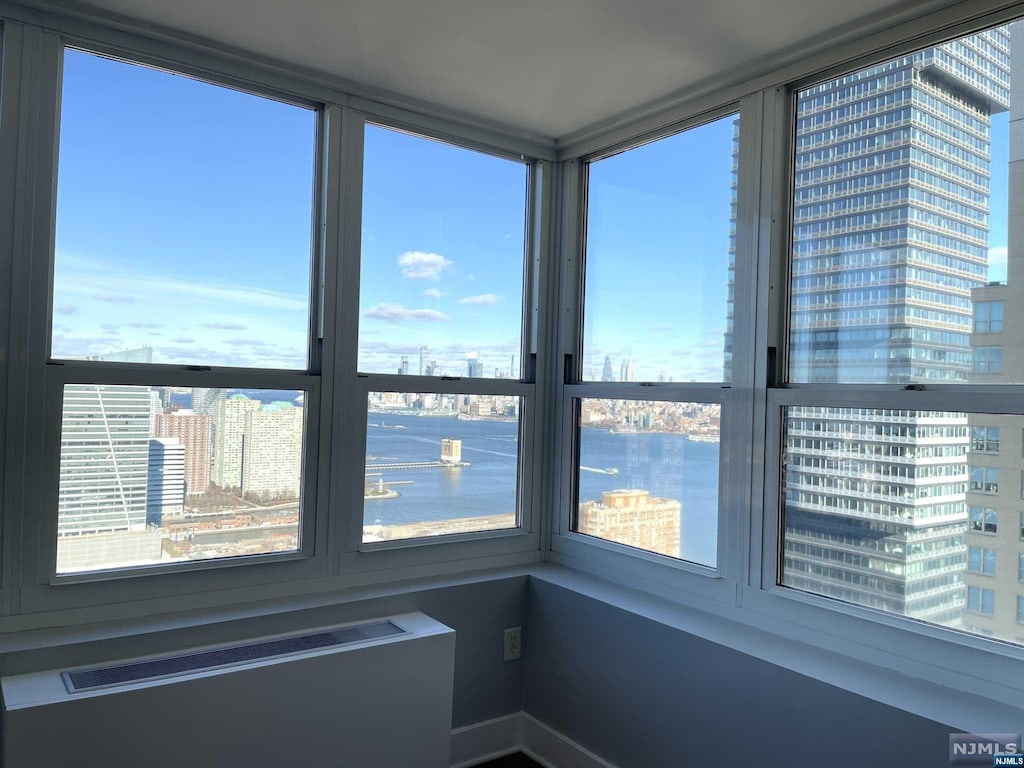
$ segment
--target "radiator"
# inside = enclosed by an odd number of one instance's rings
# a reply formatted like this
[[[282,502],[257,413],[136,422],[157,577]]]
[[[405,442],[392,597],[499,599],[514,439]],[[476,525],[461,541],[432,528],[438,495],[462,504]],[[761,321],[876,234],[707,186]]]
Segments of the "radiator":
[[[177,653],[3,678],[3,765],[7,768],[65,766],[80,768],[209,766],[219,768],[259,766],[366,768],[445,768],[449,765],[455,641],[455,631],[422,614],[414,613],[294,633],[254,638],[228,645],[185,649]]]

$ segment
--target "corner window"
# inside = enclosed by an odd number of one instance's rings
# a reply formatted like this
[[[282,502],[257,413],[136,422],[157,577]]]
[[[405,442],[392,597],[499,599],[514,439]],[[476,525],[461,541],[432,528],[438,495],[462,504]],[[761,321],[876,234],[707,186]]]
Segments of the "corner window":
[[[55,525],[57,575],[302,551],[308,421],[316,384],[309,368],[313,175],[317,116],[316,111],[70,48],[64,54],[53,276],[50,356],[62,364],[47,367],[48,387],[61,401]]]
[[[581,356],[572,404],[576,422],[574,482],[575,498],[569,527],[575,532],[648,552],[712,567],[717,566],[720,467],[722,423],[730,408],[722,386],[733,380],[733,319],[735,259],[736,187],[739,152],[739,116],[732,115],[593,161],[586,166],[587,206]],[[657,301],[671,285],[688,285],[687,302]]]

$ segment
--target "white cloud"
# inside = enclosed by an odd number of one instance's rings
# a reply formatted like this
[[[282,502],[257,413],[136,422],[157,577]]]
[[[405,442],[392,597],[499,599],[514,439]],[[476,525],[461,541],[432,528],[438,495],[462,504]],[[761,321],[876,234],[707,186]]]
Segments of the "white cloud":
[[[1004,245],[989,248],[988,253],[988,260],[989,266],[1005,265],[1007,263],[1008,251],[1008,246]]]
[[[470,305],[494,305],[499,302],[499,297],[492,293],[487,293],[463,298],[459,300],[459,304]]]
[[[416,251],[408,251],[399,256],[397,261],[401,269],[402,276],[409,279],[438,279],[443,271],[453,266],[454,262],[439,254]]]
[[[442,294],[438,289],[428,289],[423,292],[423,296],[434,299],[440,299]]]
[[[450,317],[438,311],[427,309],[409,309],[401,305],[382,303],[372,307],[363,314],[368,318],[378,319],[394,323],[400,323],[410,320],[416,320],[428,322],[445,322],[450,321]]]

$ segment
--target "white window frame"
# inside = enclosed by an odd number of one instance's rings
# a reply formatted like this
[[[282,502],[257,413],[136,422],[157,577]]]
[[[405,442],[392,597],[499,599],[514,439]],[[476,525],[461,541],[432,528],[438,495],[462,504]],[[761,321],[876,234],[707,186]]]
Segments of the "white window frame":
[[[129,591],[161,596],[199,589],[221,588],[324,575],[324,518],[317,515],[321,393],[318,311],[322,284],[315,276],[320,272],[321,252],[319,215],[315,213],[311,231],[308,370],[302,371],[208,367],[196,360],[196,365],[141,364],[49,358],[52,311],[53,258],[59,122],[63,55],[67,48],[114,57],[131,65],[168,67],[143,53],[53,32],[39,34],[35,50],[38,84],[34,95],[34,129],[37,139],[32,157],[37,169],[33,200],[33,237],[26,269],[31,270],[31,285],[23,311],[28,315],[29,355],[24,367],[29,391],[36,393],[26,411],[26,440],[25,509],[33,511],[22,519],[20,610],[24,612],[57,610],[106,603],[112,598],[110,582],[131,583]],[[77,383],[102,385],[181,386],[302,390],[306,394],[299,551],[57,575],[55,565],[61,416],[64,385]],[[173,70],[215,84],[291,103],[317,112],[316,154],[323,157],[323,104],[261,88],[179,66]],[[319,191],[323,170],[318,159],[312,194],[314,213],[321,207]]]
[[[417,569],[459,560],[464,568],[523,564],[540,559],[540,536],[537,510],[541,508],[539,475],[544,453],[539,425],[538,378],[545,376],[540,361],[546,357],[543,308],[543,296],[550,291],[546,251],[551,178],[550,162],[526,159],[521,153],[507,152],[373,113],[352,111],[345,138],[346,184],[361,191],[350,195],[342,215],[351,234],[346,241],[336,331],[343,351],[338,369],[338,400],[349,407],[339,410],[335,431],[346,436],[344,443],[336,446],[342,468],[332,507],[351,511],[340,523],[333,544],[339,555],[341,571],[359,583],[371,579],[404,578]],[[385,374],[358,372],[358,335],[359,331],[363,160],[365,129],[369,125],[406,132],[424,141],[435,140],[466,151],[477,151],[522,164],[526,172],[523,295],[520,359],[522,363],[520,379]],[[516,528],[377,542],[363,542],[365,454],[368,394],[374,391],[449,394],[507,395],[520,397]]]
[[[538,512],[550,475],[543,457],[549,453],[539,426],[549,406],[536,393],[549,378],[546,325],[553,313],[545,297],[552,291],[550,197],[556,173],[554,144],[464,122],[439,112],[425,113],[337,90],[333,83],[205,49],[125,32],[88,20],[9,7],[3,14],[3,128],[0,138],[0,167],[11,171],[0,180],[0,235],[7,226],[14,248],[0,252],[0,274],[9,270],[14,291],[0,298],[0,331],[10,319],[11,353],[2,363],[9,395],[0,402],[0,425],[7,410],[28,415],[8,424],[3,505],[0,624],[35,627],[106,616],[123,617],[204,604],[213,605],[538,561],[541,557]],[[58,125],[62,55],[67,46],[316,110],[318,114],[311,265],[310,346],[308,369],[292,371],[64,360],[48,362]],[[523,162],[530,168],[527,269],[529,334],[523,342],[536,357],[533,381],[503,382],[524,396],[524,408],[538,414],[523,424],[521,526],[513,535],[442,537],[391,551],[367,552],[346,549],[346,530],[361,510],[363,446],[354,447],[348,425],[365,419],[365,408],[350,408],[357,389],[355,325],[345,312],[358,312],[358,301],[345,304],[345,297],[358,296],[359,213],[361,208],[362,124],[366,119]],[[56,576],[54,564],[57,516],[37,512],[56,505],[63,383],[158,385],[304,390],[306,412],[300,551]],[[354,489],[343,490],[350,475],[359,475],[358,509],[351,505]]]
[[[557,390],[558,470],[561,482],[551,529],[551,561],[607,577],[611,574],[654,593],[673,595],[682,590],[695,597],[724,601],[733,600],[741,567],[741,552],[736,542],[743,536],[743,520],[750,505],[750,440],[754,406],[749,396],[754,374],[751,351],[754,316],[750,306],[756,272],[755,229],[749,226],[756,200],[757,169],[760,165],[760,95],[721,105],[705,112],[564,163],[563,182],[561,278],[562,298],[559,359],[565,363]],[[734,277],[732,381],[728,383],[602,382],[582,380],[582,360],[587,198],[587,171],[590,163],[733,115],[739,115],[739,158],[735,271]],[[575,496],[578,474],[578,402],[583,399],[610,399],[719,404],[721,412],[717,547],[717,562],[714,567],[674,558],[573,531]]]

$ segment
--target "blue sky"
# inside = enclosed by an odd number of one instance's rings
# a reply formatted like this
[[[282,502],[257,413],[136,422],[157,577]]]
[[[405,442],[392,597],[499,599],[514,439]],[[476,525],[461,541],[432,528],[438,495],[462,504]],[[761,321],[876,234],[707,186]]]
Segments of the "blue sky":
[[[306,365],[311,221],[316,117],[314,111],[71,50],[65,54],[58,185],[53,336],[54,355],[76,357],[149,344],[157,362],[302,367]]]
[[[315,111],[80,52],[65,53],[58,190],[53,329],[53,355],[76,358],[150,344],[157,362],[304,368],[306,363],[316,116]],[[358,366],[365,371],[395,373],[406,354],[411,374],[418,372],[420,346],[446,375],[466,375],[467,359],[479,359],[486,375],[519,371],[527,169],[526,165],[375,126],[366,126]],[[583,374],[599,380],[606,355],[617,378],[623,361],[632,358],[638,380],[720,380],[725,326],[733,117],[729,117],[591,164],[590,174]],[[990,279],[1005,279],[1008,125],[1005,113],[993,118]]]
[[[515,376],[519,376],[522,316],[527,165],[368,124],[365,135],[359,367],[362,371],[396,373],[403,355],[408,356],[410,373],[419,373],[419,348],[426,345],[425,364],[436,360],[439,374],[466,376],[468,359],[480,361],[486,376],[493,376],[496,368],[507,377],[515,355]]]
[[[605,356],[610,357],[615,378],[619,378],[622,361],[632,358],[637,381],[657,381],[660,375],[678,381],[716,381],[722,378],[724,332],[726,327],[733,117],[727,117],[591,164],[588,199],[586,298],[583,365],[585,378],[601,379]]]

